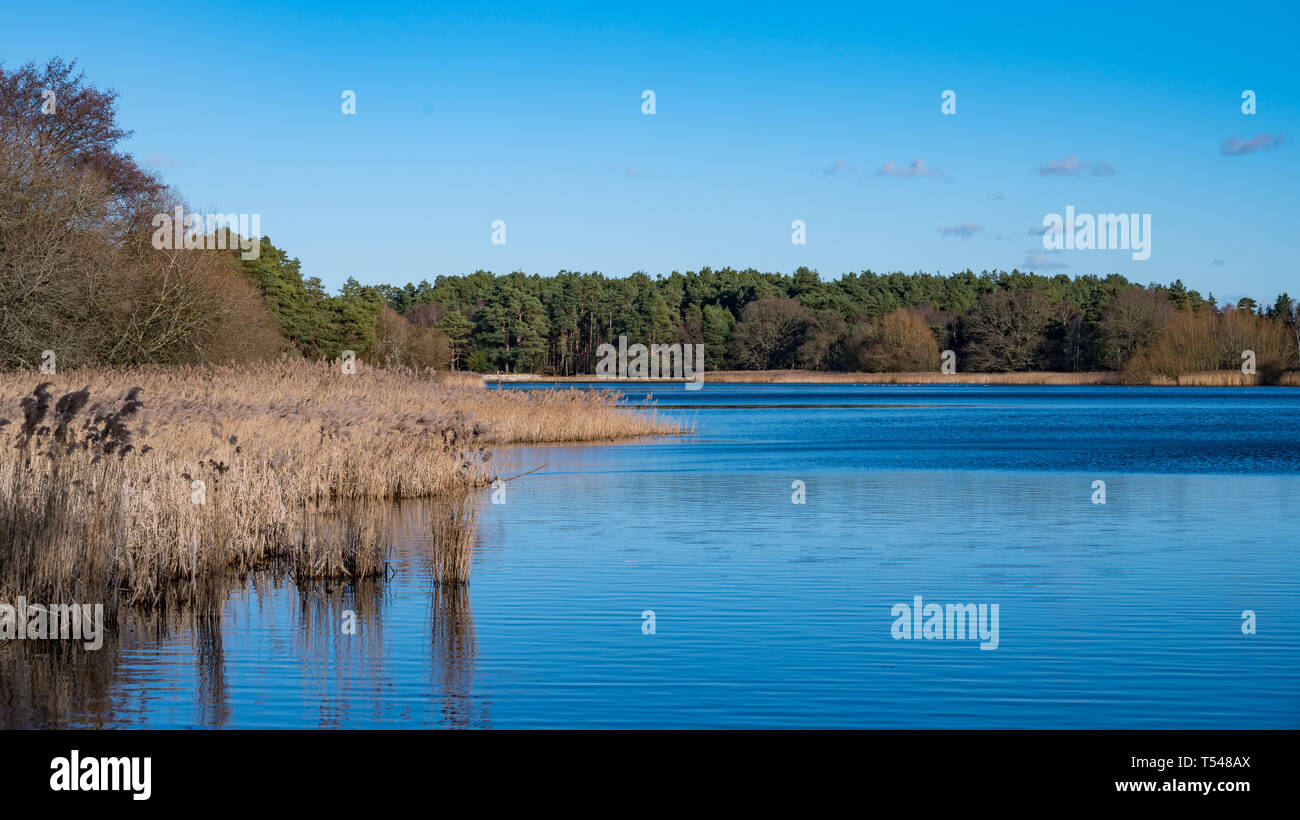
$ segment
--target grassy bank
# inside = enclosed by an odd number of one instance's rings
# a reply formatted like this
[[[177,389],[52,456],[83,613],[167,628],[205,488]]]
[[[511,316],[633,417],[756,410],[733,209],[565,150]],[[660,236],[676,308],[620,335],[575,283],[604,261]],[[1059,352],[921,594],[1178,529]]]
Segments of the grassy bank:
[[[490,447],[497,444],[614,439],[681,432],[649,410],[625,410],[614,393],[486,391],[479,380],[437,380],[357,365],[355,374],[343,374],[339,365],[296,360],[256,366],[69,371],[47,376],[20,371],[0,376],[0,601],[23,595],[32,601],[160,604],[193,597],[203,579],[275,566],[302,578],[359,578],[384,570],[384,501],[417,497],[445,497],[452,521],[472,525],[460,498],[495,479]]]

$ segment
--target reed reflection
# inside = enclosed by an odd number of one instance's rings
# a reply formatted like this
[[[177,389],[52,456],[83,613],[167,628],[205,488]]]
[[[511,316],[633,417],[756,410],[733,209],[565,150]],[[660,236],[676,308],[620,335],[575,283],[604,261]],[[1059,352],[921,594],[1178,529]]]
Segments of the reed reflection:
[[[75,726],[101,728],[121,722],[113,706],[112,692],[118,677],[117,635],[108,634],[101,650],[91,651],[74,642],[62,641],[7,641],[0,644],[0,729],[48,729]]]
[[[379,575],[330,584],[312,583],[298,586],[297,644],[302,657],[321,672],[306,677],[304,695],[317,711],[316,725],[322,728],[337,728],[364,717],[378,719],[392,708],[387,694],[391,681],[385,665],[385,610],[390,601],[385,579]]]
[[[455,728],[486,728],[489,724],[487,705],[473,693],[478,652],[469,587],[480,509],[481,499],[467,494],[455,494],[437,499],[428,506],[429,514],[426,563],[431,583],[429,612],[430,666],[432,689],[441,700],[441,713],[446,725]]]

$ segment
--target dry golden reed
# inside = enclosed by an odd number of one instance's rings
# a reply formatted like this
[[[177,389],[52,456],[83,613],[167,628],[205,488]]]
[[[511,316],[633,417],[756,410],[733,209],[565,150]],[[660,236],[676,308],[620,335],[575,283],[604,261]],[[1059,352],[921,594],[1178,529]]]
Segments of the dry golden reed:
[[[82,601],[155,605],[194,599],[203,580],[277,565],[299,578],[356,578],[384,571],[386,528],[382,500],[453,495],[492,483],[491,444],[612,439],[683,432],[651,410],[627,409],[617,394],[567,391],[484,390],[480,380],[436,379],[356,365],[355,373],[344,373],[338,363],[283,361],[247,366],[68,371],[48,376],[19,371],[0,374],[0,447],[0,600],[23,595],[43,602]],[[33,394],[36,381],[49,383]]]
[[[475,499],[466,493],[457,493],[441,498],[432,516],[431,536],[426,559],[433,580],[440,585],[459,586],[468,583],[472,567],[473,550],[477,527],[478,508]]]
[[[1248,386],[1266,384],[1300,387],[1300,371],[1282,372],[1275,380],[1248,375],[1232,370],[1215,370],[1199,372],[1186,372],[1174,378],[1157,374],[1134,379],[1131,374],[1111,371],[1065,372],[1036,371],[1024,372],[974,372],[947,374],[936,372],[853,372],[790,370],[712,371],[705,374],[704,383],[806,383],[923,385],[937,384],[1014,385],[1109,385],[1132,384],[1199,386]],[[564,378],[546,377],[543,381],[574,382],[589,380],[575,377]],[[647,379],[644,384],[653,384]]]
[[[705,373],[705,382],[804,383],[890,384],[969,384],[992,385],[1097,385],[1122,383],[1119,374],[1101,371],[1091,372],[977,372],[946,374],[939,372],[833,372],[800,370],[782,371],[718,371]]]

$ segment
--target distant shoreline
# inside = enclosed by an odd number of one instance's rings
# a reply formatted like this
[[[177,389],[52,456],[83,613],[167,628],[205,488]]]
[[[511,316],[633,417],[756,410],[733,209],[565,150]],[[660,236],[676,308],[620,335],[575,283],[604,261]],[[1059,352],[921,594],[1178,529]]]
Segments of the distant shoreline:
[[[930,384],[1023,385],[1125,385],[1122,373],[1107,371],[1081,372],[1054,372],[966,373],[946,374],[930,372],[880,373],[792,370],[732,371],[705,371],[704,383],[800,383],[925,385]],[[1184,374],[1175,379],[1157,377],[1140,386],[1208,386],[1231,387],[1260,386],[1259,376],[1243,374],[1237,371],[1206,371]],[[599,381],[594,375],[564,376],[550,376],[535,374],[483,374],[484,382],[501,384],[542,382],[587,383]],[[1271,386],[1300,386],[1300,371],[1288,371]],[[667,384],[683,380],[625,379],[618,383]]]

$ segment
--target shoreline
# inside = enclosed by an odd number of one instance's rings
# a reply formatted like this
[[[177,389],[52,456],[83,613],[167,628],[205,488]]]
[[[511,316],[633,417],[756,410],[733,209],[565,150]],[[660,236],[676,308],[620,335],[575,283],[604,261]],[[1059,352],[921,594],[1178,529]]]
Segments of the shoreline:
[[[793,370],[737,371],[705,371],[703,383],[876,384],[915,385],[950,384],[1050,386],[1145,386],[1232,387],[1277,386],[1300,387],[1300,371],[1287,371],[1272,384],[1261,383],[1259,375],[1228,371],[1207,371],[1182,374],[1176,379],[1158,376],[1144,382],[1125,382],[1122,373],[1112,371],[1068,372],[1037,371],[1002,373],[964,373],[946,374],[927,372],[882,373]],[[518,383],[593,383],[604,381],[594,376],[549,376],[537,374],[483,374],[483,383],[502,385]],[[613,384],[659,385],[685,383],[687,379],[619,379],[609,381]]]

